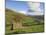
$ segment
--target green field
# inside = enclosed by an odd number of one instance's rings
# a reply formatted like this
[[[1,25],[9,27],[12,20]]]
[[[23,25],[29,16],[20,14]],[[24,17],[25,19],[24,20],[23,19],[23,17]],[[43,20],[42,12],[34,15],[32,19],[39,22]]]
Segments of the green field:
[[[9,9],[6,9],[5,16],[6,17],[6,28],[5,29],[6,29],[6,32],[5,33],[6,33],[6,35],[10,35],[10,34],[23,34],[24,33],[25,34],[25,33],[39,33],[39,32],[44,32],[44,20],[43,20],[44,19],[43,16],[27,16],[23,14],[17,13]],[[13,21],[14,24],[16,25],[15,29],[11,30],[11,17],[14,16]],[[38,17],[40,17],[39,19]],[[16,27],[18,27],[17,29]],[[19,24],[17,25],[17,24]],[[20,25],[18,26],[18,25]],[[20,28],[19,27],[20,26]],[[16,24],[15,23],[16,23]]]

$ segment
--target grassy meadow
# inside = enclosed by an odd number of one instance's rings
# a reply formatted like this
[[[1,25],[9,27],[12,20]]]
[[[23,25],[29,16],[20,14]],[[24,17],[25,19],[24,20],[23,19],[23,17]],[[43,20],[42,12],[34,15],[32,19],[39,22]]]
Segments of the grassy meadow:
[[[5,31],[6,35],[15,34],[20,34],[31,33],[35,33],[44,32],[44,16],[42,15],[43,16],[38,15],[40,16],[27,16],[23,14],[15,12],[9,9],[6,9],[5,14],[6,21],[5,24],[6,28],[5,26],[6,32]],[[12,22],[13,21],[13,25],[14,29],[12,30],[11,31],[12,25],[11,24]],[[12,19],[11,21],[12,17],[13,15],[13,20]],[[15,26],[14,27],[14,25],[15,25]]]

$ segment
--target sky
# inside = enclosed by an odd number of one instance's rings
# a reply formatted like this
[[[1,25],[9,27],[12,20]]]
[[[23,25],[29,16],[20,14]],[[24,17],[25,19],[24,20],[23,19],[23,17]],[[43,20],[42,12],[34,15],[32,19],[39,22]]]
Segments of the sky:
[[[11,0],[13,1],[9,0],[6,0],[6,8],[7,8],[11,9],[20,13],[31,15],[43,15],[44,13],[43,14],[44,10],[44,3],[42,1],[41,3],[35,2],[31,2],[27,1],[29,2],[25,1],[15,1]],[[30,8],[30,12],[28,11]]]

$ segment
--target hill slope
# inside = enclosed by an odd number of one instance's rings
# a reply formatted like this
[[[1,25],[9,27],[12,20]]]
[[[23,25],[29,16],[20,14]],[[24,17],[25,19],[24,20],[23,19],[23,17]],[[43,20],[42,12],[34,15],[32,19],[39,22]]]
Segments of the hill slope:
[[[44,16],[41,17],[41,16],[26,16],[24,14],[18,13],[13,11],[9,9],[6,9],[6,11],[5,11],[5,18],[6,18],[6,34],[9,34],[9,33],[24,33],[25,32],[25,33],[31,33],[31,32],[43,32],[44,31],[44,22],[43,22],[43,18],[42,17]],[[12,22],[12,20],[15,21],[15,23],[18,22],[19,25],[21,25],[22,24],[23,27],[27,27],[27,28],[19,28],[14,30],[14,32],[11,31],[11,22]],[[37,18],[40,17],[40,18]],[[21,21],[21,24],[20,24]],[[11,19],[13,19],[11,20]],[[42,19],[41,18],[42,18]],[[39,20],[38,20],[39,19]],[[39,21],[40,20],[40,21]]]

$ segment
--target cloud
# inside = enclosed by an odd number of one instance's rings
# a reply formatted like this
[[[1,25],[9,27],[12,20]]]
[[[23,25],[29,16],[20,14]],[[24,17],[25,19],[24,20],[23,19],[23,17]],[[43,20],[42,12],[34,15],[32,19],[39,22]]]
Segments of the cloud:
[[[34,15],[43,15],[43,12],[41,14],[41,10],[42,11],[44,11],[40,9],[40,3],[35,2],[27,1],[27,3],[29,7],[30,10],[34,11],[32,14],[31,12],[27,14]],[[19,13],[26,14],[28,12],[26,11],[18,11]],[[12,1],[17,1],[15,0],[9,0]],[[10,8],[13,10],[16,10],[14,9]]]
[[[18,13],[21,13],[27,15],[43,15],[43,13],[37,12],[32,12],[28,13],[25,11],[18,11]]]
[[[43,15],[43,13],[35,12],[30,12],[32,13],[28,13],[28,15]]]
[[[39,10],[40,3],[34,2],[27,2],[29,7],[31,7],[29,8],[35,11],[39,11],[40,9]]]
[[[40,3],[36,2],[32,2],[28,1],[27,3],[30,9],[34,11],[33,13],[36,15],[41,15],[43,12],[42,13],[40,12],[44,10],[40,9]]]
[[[18,11],[19,13],[26,14],[26,11]]]

